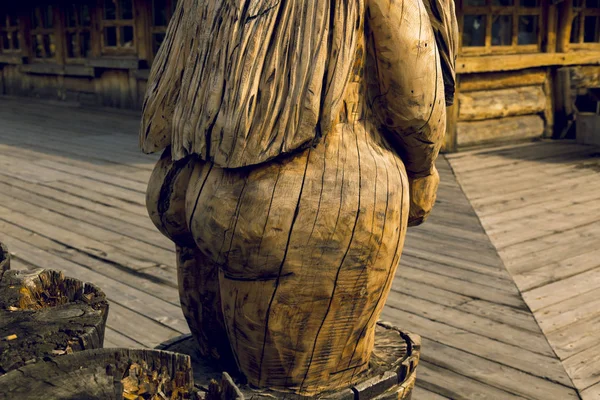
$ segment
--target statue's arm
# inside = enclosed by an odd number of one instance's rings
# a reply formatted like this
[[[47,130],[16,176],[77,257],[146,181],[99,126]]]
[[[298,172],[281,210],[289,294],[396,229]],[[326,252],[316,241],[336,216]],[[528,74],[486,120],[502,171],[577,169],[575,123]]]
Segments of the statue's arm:
[[[402,159],[406,167],[411,187],[411,207],[409,224],[416,225],[424,221],[434,205],[439,178],[434,165],[444,138],[446,121],[446,105],[442,59],[428,10],[422,0],[367,0],[368,79],[369,97],[379,127]]]

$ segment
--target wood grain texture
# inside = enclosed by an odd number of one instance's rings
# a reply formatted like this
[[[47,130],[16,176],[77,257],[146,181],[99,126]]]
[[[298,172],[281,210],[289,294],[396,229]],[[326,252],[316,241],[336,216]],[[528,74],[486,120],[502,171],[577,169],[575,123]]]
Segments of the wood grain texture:
[[[188,0],[180,2],[150,76],[140,136],[141,147],[146,153],[165,149],[151,176],[146,203],[154,225],[179,246],[180,295],[184,312],[204,354],[225,358],[226,337],[239,367],[253,385],[309,395],[350,385],[367,368],[374,341],[375,324],[387,298],[402,251],[407,225],[419,225],[427,218],[435,202],[439,176],[434,164],[443,141],[446,119],[445,83],[453,87],[453,71],[457,34],[453,3],[442,1],[426,5],[420,0],[397,3],[387,0],[302,2],[298,0],[272,1],[203,2]]]
[[[480,144],[493,141],[499,142],[504,141],[529,139],[539,137],[544,133],[544,121],[539,115],[525,115],[479,121],[465,121],[457,123],[457,140],[459,146],[466,146]]]
[[[534,144],[500,149],[488,149],[459,157],[452,164],[463,187],[473,203],[482,223],[506,264],[541,329],[582,398],[592,398],[593,388],[600,380],[598,373],[600,356],[598,331],[600,316],[599,288],[600,266],[598,246],[600,235],[598,149],[591,146],[583,146],[564,141],[559,142],[543,141]]]
[[[211,359],[199,356],[197,344],[192,335],[183,335],[160,344],[156,349],[163,350],[190,356],[194,375],[194,385],[204,391],[212,385],[211,381],[220,382],[219,392],[223,392],[221,396],[212,397],[207,394],[207,398],[227,400],[244,399],[264,400],[269,399],[293,400],[306,399],[356,399],[360,400],[379,399],[396,399],[400,400],[409,399],[415,383],[416,373],[420,358],[421,346],[421,339],[418,335],[402,331],[390,323],[380,321],[376,325],[376,334],[374,347],[369,368],[359,375],[356,383],[351,386],[322,393],[315,397],[304,397],[267,388],[257,388],[249,384],[243,375],[236,371],[225,371]]]
[[[541,113],[546,109],[546,97],[542,85],[537,86],[528,86],[515,88],[491,90],[463,93],[459,93],[458,100],[460,104],[459,121],[471,121]]]
[[[101,348],[103,344],[108,311],[108,303],[103,292],[94,285],[70,278],[66,278],[61,272],[50,270],[38,269],[34,271],[7,271],[0,280],[0,375],[21,367],[31,361],[69,352]]]
[[[530,70],[494,73],[468,74],[461,76],[459,88],[462,93],[467,92],[489,90],[505,89],[514,87],[533,86],[543,85],[546,79],[546,71],[539,69]]]
[[[75,399],[123,399],[124,389],[122,379],[129,375],[129,367],[134,363],[146,363],[151,371],[164,372],[173,380],[177,379],[182,389],[187,390],[189,395],[194,393],[192,370],[189,356],[157,350],[112,348],[88,350],[71,355],[42,360],[36,363],[29,364],[0,377],[0,399],[5,400],[19,399],[28,400],[36,400],[42,398],[50,400]]]

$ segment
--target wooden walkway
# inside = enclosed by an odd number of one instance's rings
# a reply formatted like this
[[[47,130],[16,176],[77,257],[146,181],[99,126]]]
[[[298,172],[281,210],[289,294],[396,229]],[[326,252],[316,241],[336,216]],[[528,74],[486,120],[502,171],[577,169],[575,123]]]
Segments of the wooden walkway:
[[[531,144],[452,155],[450,159],[459,181],[467,194],[492,242],[495,246],[552,347],[584,400],[600,400],[600,149],[566,142],[540,142]]]
[[[147,216],[144,205],[146,182],[157,156],[141,155],[137,149],[137,115],[82,109],[71,106],[2,98],[0,102],[0,240],[6,243],[14,254],[14,268],[47,267],[64,270],[68,275],[98,284],[107,294],[111,304],[105,346],[150,347],[188,330],[179,307],[172,246],[154,227]],[[410,230],[399,270],[382,318],[423,336],[423,352],[414,399],[579,399],[568,375],[531,314],[444,159],[437,164],[443,181],[434,213],[424,226]]]

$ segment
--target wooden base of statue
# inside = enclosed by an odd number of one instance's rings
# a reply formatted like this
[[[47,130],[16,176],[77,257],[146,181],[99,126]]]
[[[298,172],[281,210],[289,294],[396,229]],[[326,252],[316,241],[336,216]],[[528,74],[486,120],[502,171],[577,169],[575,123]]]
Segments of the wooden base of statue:
[[[108,306],[104,293],[94,285],[64,276],[61,272],[40,269],[35,271],[19,271],[5,270],[0,277],[0,375],[38,359],[67,354],[83,350],[101,348],[103,345]]]
[[[194,400],[198,398],[194,388],[190,360],[188,356],[155,350],[137,349],[94,349],[73,354],[43,359],[10,372],[0,377],[0,400],[67,400],[122,400],[157,399]]]
[[[191,356],[195,384],[204,400],[277,399],[287,399],[291,400],[310,399],[360,400],[375,399],[379,400],[390,399],[410,399],[416,378],[416,370],[420,355],[420,336],[406,333],[389,324],[381,322],[376,327],[375,347],[371,357],[369,369],[363,373],[355,384],[347,388],[310,397],[264,389],[254,388],[244,382],[244,378],[239,376],[234,373],[230,374],[226,372],[213,360],[200,355],[196,342],[191,335],[184,335],[173,339],[158,346],[157,349],[171,351]]]

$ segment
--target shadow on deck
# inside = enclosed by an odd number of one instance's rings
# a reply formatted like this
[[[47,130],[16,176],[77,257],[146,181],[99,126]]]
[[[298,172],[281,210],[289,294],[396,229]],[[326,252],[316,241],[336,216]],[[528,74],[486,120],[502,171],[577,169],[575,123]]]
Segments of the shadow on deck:
[[[174,251],[170,242],[157,231],[147,216],[144,204],[146,184],[157,156],[142,155],[137,148],[138,117],[134,114],[82,109],[71,106],[1,98],[0,106],[0,240],[6,243],[14,254],[14,268],[45,267],[64,270],[66,274],[99,285],[106,293],[111,303],[105,346],[152,347],[169,338],[188,332],[178,301]],[[400,266],[382,318],[423,336],[423,350],[414,399],[578,399],[571,380],[541,330],[481,225],[478,217],[456,180],[448,162],[441,157],[438,166],[442,180],[435,212],[423,226],[409,230]]]

